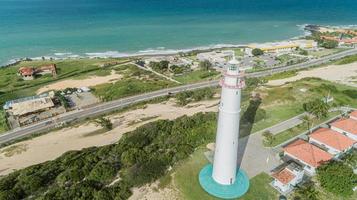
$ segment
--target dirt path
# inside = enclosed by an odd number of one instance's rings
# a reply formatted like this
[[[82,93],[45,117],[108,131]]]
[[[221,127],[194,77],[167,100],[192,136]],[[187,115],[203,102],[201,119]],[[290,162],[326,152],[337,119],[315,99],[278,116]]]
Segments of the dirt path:
[[[172,99],[166,103],[154,104],[150,104],[142,109],[138,109],[110,116],[115,128],[109,132],[97,134],[92,133],[101,129],[90,122],[77,127],[67,128],[49,133],[45,135],[34,138],[34,139],[22,142],[0,149],[0,152],[6,152],[5,149],[10,148],[15,145],[26,145],[27,150],[8,157],[4,153],[0,153],[0,175],[5,175],[15,170],[24,168],[36,164],[55,159],[64,153],[71,150],[81,150],[79,149],[95,146],[101,146],[114,143],[120,139],[123,133],[134,130],[137,127],[149,122],[159,119],[169,119],[171,120],[186,115],[190,116],[196,113],[205,112],[217,111],[217,106],[218,100],[204,101],[190,104],[184,107],[177,107]]]
[[[357,87],[357,62],[353,63],[344,65],[331,65],[324,67],[312,69],[313,70],[303,71],[299,72],[296,76],[288,78],[270,81],[266,84],[272,86],[277,86],[282,85],[288,82],[292,82],[307,77],[315,77],[327,80],[344,84],[352,86]]]
[[[72,88],[89,87],[98,85],[106,83],[113,83],[121,79],[123,75],[118,74],[113,70],[112,70],[110,75],[106,76],[92,76],[88,78],[84,79],[73,80],[73,79],[56,82],[43,87],[38,90],[37,89],[37,94],[40,94],[47,91],[54,90],[62,90],[68,88]]]

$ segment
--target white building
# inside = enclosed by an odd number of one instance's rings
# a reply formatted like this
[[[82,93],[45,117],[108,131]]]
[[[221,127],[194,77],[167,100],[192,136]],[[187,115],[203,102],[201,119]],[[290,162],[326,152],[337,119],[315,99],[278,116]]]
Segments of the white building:
[[[251,51],[256,48],[263,50],[265,52],[271,53],[275,53],[288,52],[294,50],[298,48],[305,49],[313,49],[318,47],[318,43],[312,40],[293,40],[291,41],[287,41],[271,43],[254,44],[248,45],[249,48],[245,51],[249,54],[251,54]]]
[[[301,139],[299,139],[289,144],[283,148],[284,151],[284,155],[303,165],[303,169],[310,175],[314,175],[316,171],[316,168],[320,166],[322,164],[332,159],[334,157],[329,153],[328,153],[317,147]]]
[[[310,143],[315,144],[320,147],[327,150],[327,152],[337,157],[350,150],[356,142],[348,137],[336,131],[332,130],[328,128],[320,128],[309,135],[310,140],[309,138]]]
[[[213,64],[215,66],[222,67],[222,68],[228,63],[228,59],[232,58],[234,55],[234,51],[230,50],[225,50],[227,51],[216,51],[201,53],[197,54],[197,59],[202,62],[202,61],[206,61],[206,60]]]
[[[346,118],[342,118],[330,124],[331,128],[331,129],[343,134],[352,139],[356,141],[357,141],[357,120],[350,118],[344,119]]]
[[[245,85],[242,74],[238,67],[239,63],[235,58],[229,62],[229,66],[220,83],[222,87],[221,100],[219,108],[219,113],[215,149],[212,177],[218,183],[224,185],[230,185],[234,184],[236,180],[238,156],[239,121],[240,117],[241,90]]]
[[[274,179],[271,185],[281,193],[285,195],[291,192],[298,184],[302,182],[304,176],[304,172],[302,168],[297,163],[293,162],[290,163],[290,164],[272,173],[272,175],[271,175]]]

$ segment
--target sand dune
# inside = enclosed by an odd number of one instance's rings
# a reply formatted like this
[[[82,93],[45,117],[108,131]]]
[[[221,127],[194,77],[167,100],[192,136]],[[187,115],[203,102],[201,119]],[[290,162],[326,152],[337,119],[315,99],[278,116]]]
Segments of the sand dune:
[[[274,80],[270,81],[266,84],[272,86],[277,86],[282,85],[288,82],[292,82],[307,77],[315,77],[335,82],[357,87],[357,62],[353,63],[344,65],[330,65],[325,67],[310,69],[312,70],[303,71],[299,72],[296,76],[288,78],[276,80]]]

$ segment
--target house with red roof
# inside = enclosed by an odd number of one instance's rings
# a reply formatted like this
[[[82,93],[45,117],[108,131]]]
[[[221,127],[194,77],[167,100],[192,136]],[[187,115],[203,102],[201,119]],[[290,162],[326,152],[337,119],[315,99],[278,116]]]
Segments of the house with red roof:
[[[343,134],[352,139],[356,141],[357,141],[357,120],[356,120],[352,118],[342,118],[330,124],[332,130],[336,131]]]
[[[277,170],[273,171],[271,175],[274,179],[271,183],[272,186],[276,189],[282,194],[286,195],[292,191],[298,184],[302,182],[304,176],[304,172],[300,165],[294,162],[289,163],[291,164],[280,166]]]
[[[356,110],[351,113],[349,114],[351,115],[349,115],[351,119],[357,120],[357,110]]]
[[[303,169],[310,175],[314,175],[316,171],[316,168],[325,163],[329,161],[333,158],[333,155],[327,152],[304,140],[300,139],[297,140],[289,144],[283,148],[284,152],[284,156],[286,156],[303,165]]]
[[[337,157],[353,148],[353,146],[356,142],[356,141],[336,131],[332,130],[328,128],[319,128],[319,129],[315,131],[311,134],[309,135],[309,139],[310,143],[314,144],[319,147],[326,150],[329,153]]]
[[[35,69],[32,67],[21,67],[18,71],[19,75],[25,80],[33,80],[34,78],[35,73]]]

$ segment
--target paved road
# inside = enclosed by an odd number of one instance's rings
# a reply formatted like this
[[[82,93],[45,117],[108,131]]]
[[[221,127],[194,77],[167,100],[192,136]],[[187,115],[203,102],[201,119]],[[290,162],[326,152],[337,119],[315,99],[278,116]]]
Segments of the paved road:
[[[187,85],[171,88],[161,90],[144,94],[122,99],[104,103],[93,107],[82,110],[67,113],[64,115],[62,115],[56,119],[56,123],[69,122],[78,119],[83,119],[89,117],[96,116],[110,112],[124,107],[132,104],[148,100],[167,95],[169,93],[176,93],[181,92],[187,90],[193,90],[201,88],[209,87],[213,87],[218,85],[218,81],[214,80],[216,81],[211,81]],[[305,68],[330,62],[330,61],[342,58],[346,56],[351,55],[357,54],[357,49],[353,49],[342,52],[319,59],[312,60],[304,63],[282,67],[276,68],[270,70],[252,73],[247,74],[247,77],[261,77],[276,73],[292,70]],[[19,129],[13,130],[0,135],[0,144],[2,144],[37,132],[49,130],[55,128],[56,125],[53,123],[53,119],[49,119],[30,126],[23,127]]]

